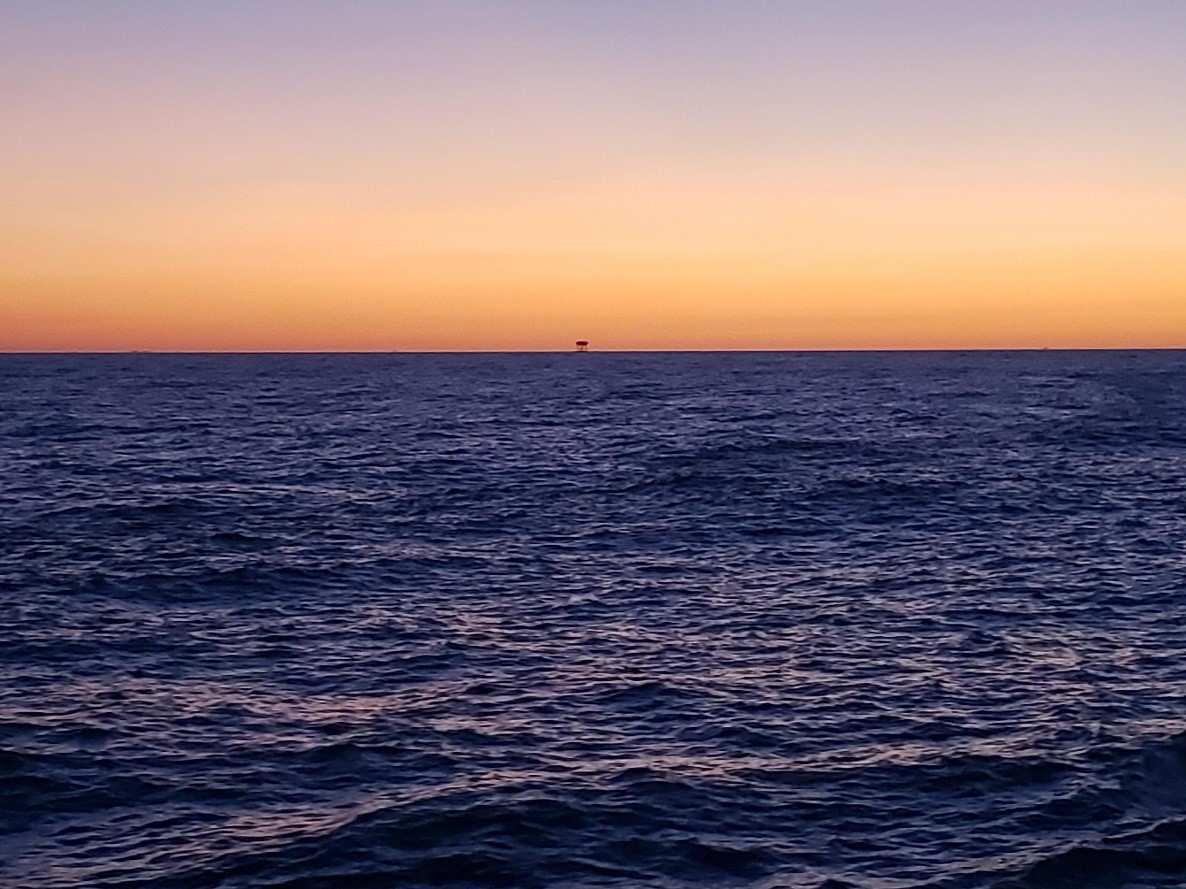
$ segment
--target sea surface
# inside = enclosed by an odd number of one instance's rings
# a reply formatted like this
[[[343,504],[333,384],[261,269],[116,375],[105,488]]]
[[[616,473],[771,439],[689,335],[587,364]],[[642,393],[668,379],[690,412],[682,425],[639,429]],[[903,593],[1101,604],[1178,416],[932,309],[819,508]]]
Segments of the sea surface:
[[[201,889],[385,887],[931,889],[1186,886],[1186,352],[1030,352],[1024,353],[0,356],[0,887]]]

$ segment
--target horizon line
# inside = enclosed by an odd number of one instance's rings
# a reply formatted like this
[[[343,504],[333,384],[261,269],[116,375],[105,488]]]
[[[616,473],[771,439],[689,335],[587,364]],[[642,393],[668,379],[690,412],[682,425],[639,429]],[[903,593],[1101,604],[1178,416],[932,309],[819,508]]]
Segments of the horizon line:
[[[851,354],[1053,352],[1165,352],[1186,351],[1186,346],[1115,346],[983,347],[859,348],[746,348],[590,349],[587,353],[572,349],[441,349],[437,350],[335,349],[252,350],[196,349],[42,350],[0,350],[0,356],[36,356],[225,355],[230,356],[253,355],[542,355],[575,354]]]

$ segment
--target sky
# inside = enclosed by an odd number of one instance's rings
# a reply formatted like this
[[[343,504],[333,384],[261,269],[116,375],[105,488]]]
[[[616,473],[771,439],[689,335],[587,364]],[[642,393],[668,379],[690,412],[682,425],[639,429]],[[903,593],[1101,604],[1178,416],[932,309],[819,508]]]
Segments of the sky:
[[[0,351],[106,351],[567,350],[580,338],[600,349],[1186,348],[1186,3],[1181,0],[432,0],[233,0],[8,0],[0,5]]]

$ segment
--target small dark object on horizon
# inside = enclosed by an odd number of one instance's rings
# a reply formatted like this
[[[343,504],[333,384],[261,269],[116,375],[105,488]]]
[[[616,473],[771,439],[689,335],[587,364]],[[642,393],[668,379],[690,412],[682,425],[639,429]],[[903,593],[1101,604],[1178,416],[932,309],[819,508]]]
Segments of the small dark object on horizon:
[[[581,340],[576,342],[576,351],[581,352],[588,352],[589,341]]]

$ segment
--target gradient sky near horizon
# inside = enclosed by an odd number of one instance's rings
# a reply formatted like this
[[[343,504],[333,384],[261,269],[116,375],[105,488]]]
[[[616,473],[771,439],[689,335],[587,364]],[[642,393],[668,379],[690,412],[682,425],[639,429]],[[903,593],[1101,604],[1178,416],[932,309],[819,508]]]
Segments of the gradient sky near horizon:
[[[395,0],[391,2],[8,0],[0,19],[0,350],[566,350],[579,337],[602,349],[1186,347],[1186,4],[1180,0],[981,0]]]

